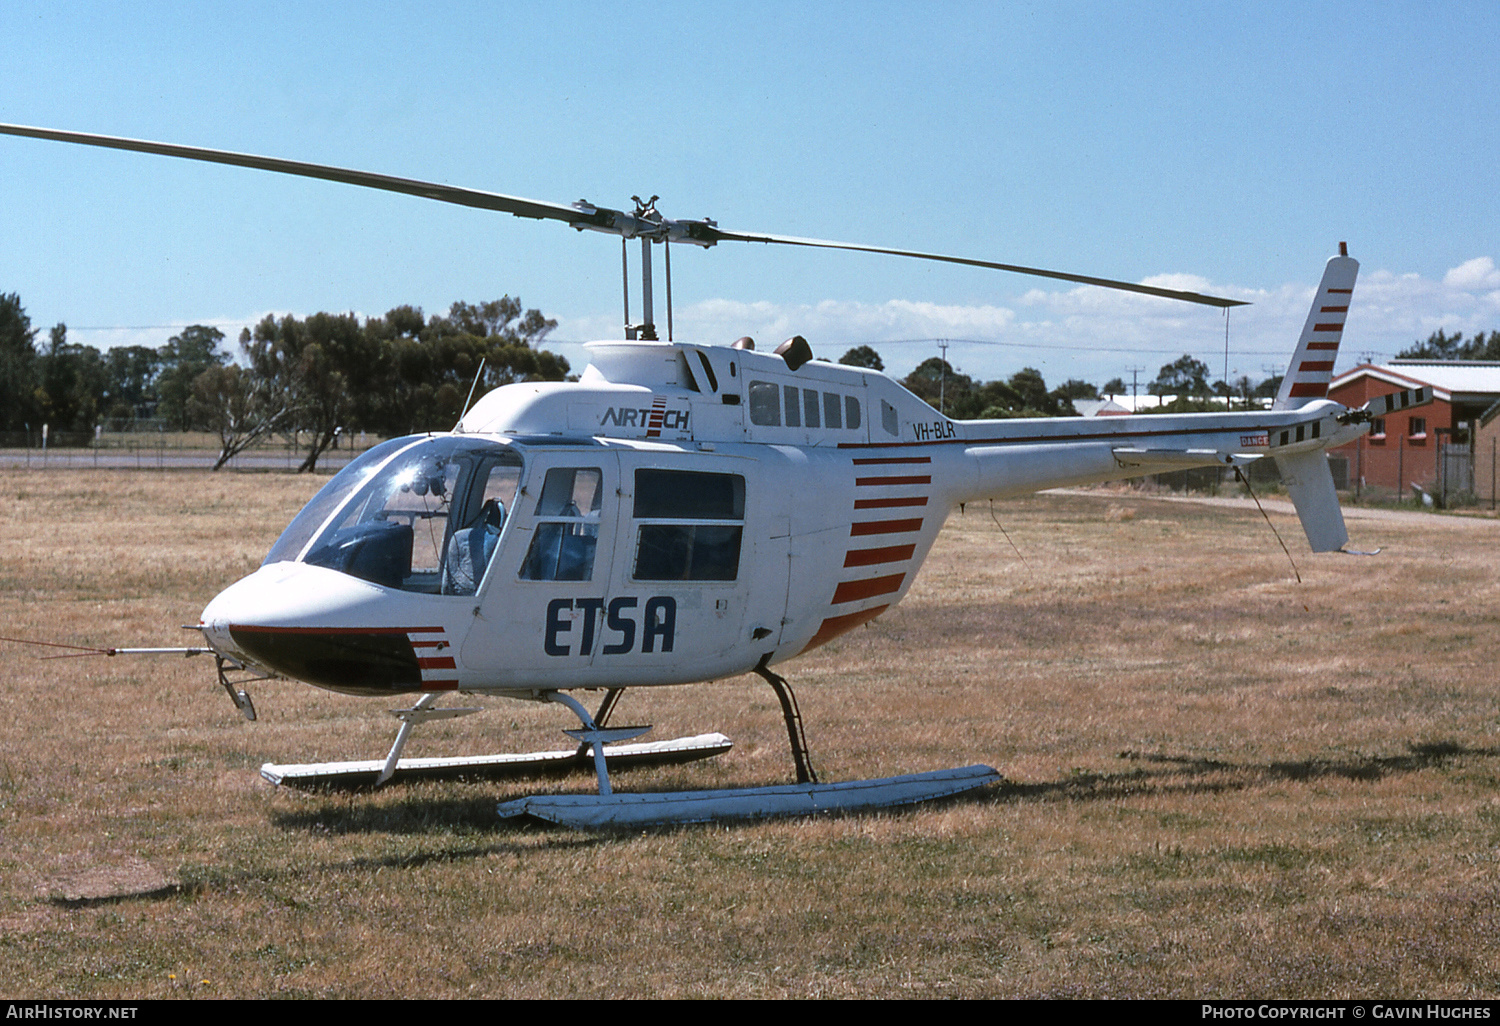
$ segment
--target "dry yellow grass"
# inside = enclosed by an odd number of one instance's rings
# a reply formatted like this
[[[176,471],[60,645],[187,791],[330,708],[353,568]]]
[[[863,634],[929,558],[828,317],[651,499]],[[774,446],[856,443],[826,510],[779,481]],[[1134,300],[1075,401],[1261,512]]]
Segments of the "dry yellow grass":
[[[0,645],[0,976],[6,996],[1029,996],[1494,997],[1500,994],[1500,748],[1496,748],[1496,667],[1500,665],[1500,524],[1433,517],[1354,524],[1356,544],[1386,546],[1377,559],[1308,555],[1293,522],[1279,518],[1305,577],[1300,586],[1256,514],[1107,493],[995,504],[1015,551],[982,505],[952,519],[908,600],[879,620],[791,666],[819,772],[832,780],[988,761],[1009,781],[977,798],[903,813],[606,837],[502,825],[492,815],[496,798],[557,784],[422,784],[363,795],[310,796],[270,788],[255,773],[261,762],[379,755],[392,735],[382,704],[280,683],[254,689],[262,721],[246,725],[217,688],[205,660],[39,659]],[[251,568],[317,481],[291,476],[0,473],[0,632],[90,644],[174,644],[216,590]],[[618,782],[631,789],[782,782],[791,769],[775,697],[754,677],[626,696],[619,719],[658,724],[657,737],[722,728],[737,747],[718,763],[632,773]],[[422,728],[409,754],[456,754],[557,746],[561,710],[498,703],[485,715]]]

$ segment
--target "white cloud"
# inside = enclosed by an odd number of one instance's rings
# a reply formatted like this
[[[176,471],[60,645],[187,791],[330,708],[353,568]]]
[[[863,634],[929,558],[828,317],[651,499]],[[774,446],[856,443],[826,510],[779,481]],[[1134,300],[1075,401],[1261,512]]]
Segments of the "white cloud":
[[[1007,377],[1025,365],[1040,368],[1049,382],[1075,377],[1098,383],[1118,375],[1130,381],[1130,368],[1142,368],[1142,382],[1154,378],[1160,366],[1187,352],[1208,363],[1216,377],[1224,372],[1225,321],[1221,310],[1089,286],[1055,291],[1029,289],[1011,305],[957,306],[896,299],[876,304],[831,299],[813,305],[709,299],[678,311],[675,337],[724,344],[749,333],[765,349],[796,333],[806,336],[819,355],[834,359],[852,345],[871,344],[880,352],[890,371],[902,376],[923,359],[938,354],[936,339],[963,340],[949,346],[949,361],[965,373],[984,379]],[[1500,329],[1500,273],[1491,257],[1479,257],[1452,269],[1439,282],[1415,274],[1368,268],[1359,276],[1338,369],[1354,366],[1365,354],[1382,361],[1439,329],[1469,333]],[[1265,289],[1215,283],[1195,275],[1168,274],[1146,280],[1151,284],[1244,300],[1253,304],[1230,312],[1229,369],[1231,376],[1279,373],[1294,346],[1314,296],[1316,278]],[[559,339],[619,337],[617,315],[564,320],[556,334]]]
[[[1470,291],[1500,289],[1500,270],[1497,270],[1493,259],[1489,257],[1478,257],[1449,270],[1444,276],[1444,285],[1454,289]]]

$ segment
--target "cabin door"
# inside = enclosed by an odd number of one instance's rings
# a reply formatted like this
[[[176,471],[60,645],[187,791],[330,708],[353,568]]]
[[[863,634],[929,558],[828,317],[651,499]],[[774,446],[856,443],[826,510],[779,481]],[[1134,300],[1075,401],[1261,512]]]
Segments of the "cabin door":
[[[619,516],[618,457],[606,449],[581,452],[542,452],[529,456],[526,477],[482,587],[476,619],[462,650],[465,666],[488,675],[493,687],[555,687],[560,683],[573,683],[593,662],[603,643],[603,615],[613,564],[614,526]]]

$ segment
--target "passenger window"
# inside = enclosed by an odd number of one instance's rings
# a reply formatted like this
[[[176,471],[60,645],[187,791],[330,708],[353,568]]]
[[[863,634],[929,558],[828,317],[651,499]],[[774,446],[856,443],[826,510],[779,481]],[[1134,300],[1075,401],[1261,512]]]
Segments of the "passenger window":
[[[803,389],[804,409],[804,423],[809,428],[815,428],[820,427],[819,402],[819,395],[817,391],[810,389]]]
[[[852,396],[846,396],[845,401],[845,423],[847,428],[854,430],[860,429],[861,424],[861,413],[859,400]]]
[[[786,415],[785,422],[787,427],[800,427],[801,423],[799,395],[799,389],[795,386],[784,386]]]
[[[885,432],[893,436],[899,436],[899,423],[898,412],[887,400],[881,399],[882,426]]]
[[[638,522],[637,549],[633,578],[642,581],[736,581],[744,520],[744,478],[739,475],[645,469],[637,471],[634,515]]]
[[[824,394],[824,425],[831,429],[838,429],[842,428],[841,407],[841,396],[835,393],[828,392]]]
[[[764,426],[781,426],[780,404],[780,388],[774,383],[752,381],[749,386],[749,405],[752,424]]]
[[[521,579],[547,581],[590,581],[597,545],[602,497],[602,474],[598,468],[553,468],[547,472],[536,512],[538,519],[531,544],[521,569]]]

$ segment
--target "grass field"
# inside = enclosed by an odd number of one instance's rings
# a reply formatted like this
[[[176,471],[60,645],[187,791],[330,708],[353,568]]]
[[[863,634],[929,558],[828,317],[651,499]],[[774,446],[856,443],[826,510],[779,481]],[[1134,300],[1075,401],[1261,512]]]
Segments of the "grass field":
[[[791,665],[818,771],[830,781],[987,761],[1008,781],[974,798],[903,813],[602,837],[497,822],[495,800],[558,783],[419,784],[359,795],[313,796],[271,788],[256,775],[260,762],[380,756],[394,732],[384,704],[278,682],[253,689],[262,720],[246,724],[217,687],[206,659],[42,659],[0,644],[0,993],[7,997],[328,996],[387,997],[897,996],[1500,997],[1500,522],[1414,516],[1351,523],[1356,547],[1385,546],[1380,557],[1310,556],[1293,519],[1277,518],[1303,574],[1300,585],[1258,514],[1102,491],[975,506],[952,518],[908,599],[874,623]],[[184,645],[204,603],[255,564],[318,480],[280,475],[0,473],[0,633],[83,644]],[[656,738],[720,728],[737,746],[717,763],[620,775],[622,790],[786,782],[791,764],[775,697],[756,677],[626,696],[616,720],[657,723]],[[487,714],[421,728],[408,755],[467,754],[560,746],[563,710],[496,702]]]

